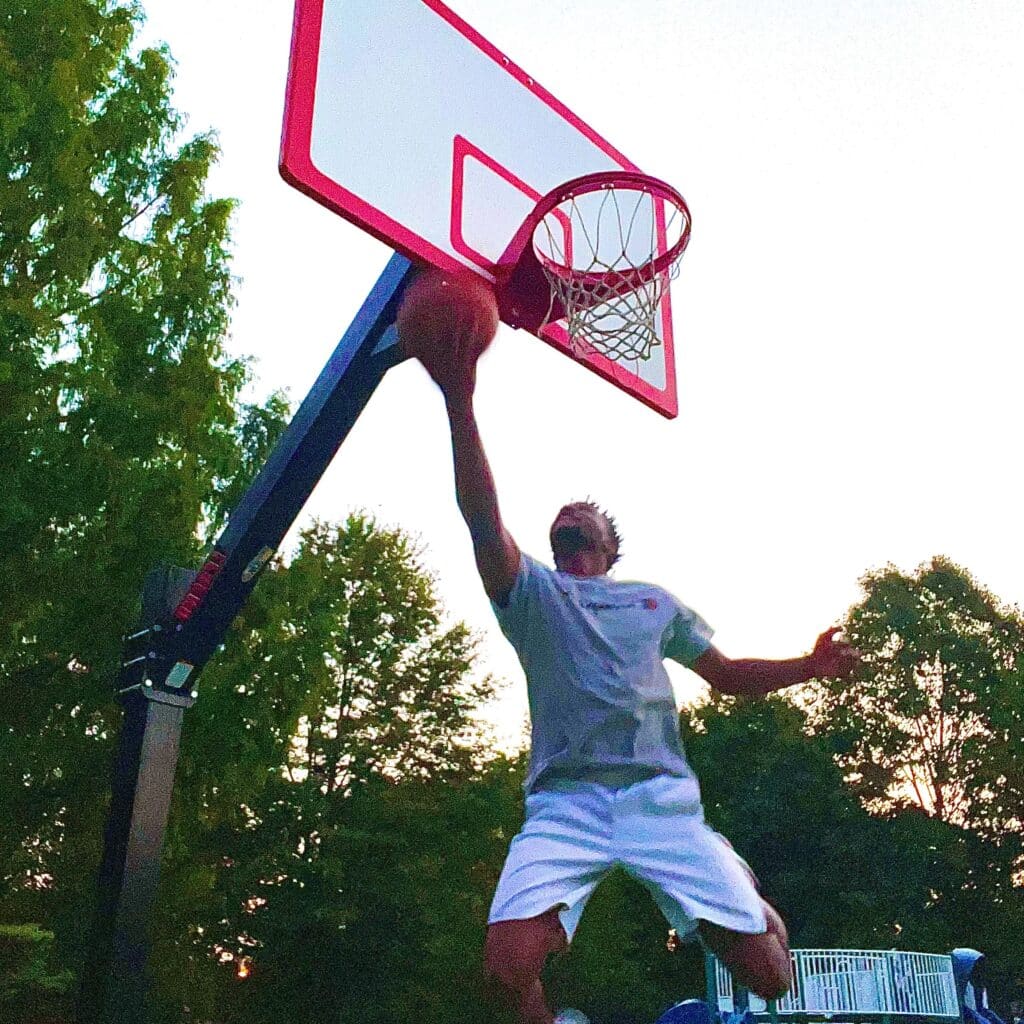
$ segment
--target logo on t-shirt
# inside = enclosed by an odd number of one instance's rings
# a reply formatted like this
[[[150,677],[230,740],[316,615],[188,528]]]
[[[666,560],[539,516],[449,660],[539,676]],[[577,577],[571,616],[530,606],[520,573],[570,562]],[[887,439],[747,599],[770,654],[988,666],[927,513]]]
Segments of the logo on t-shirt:
[[[635,601],[619,602],[603,602],[597,601],[585,602],[581,602],[581,607],[590,610],[623,610],[638,607],[642,607],[647,610],[657,610],[658,604],[656,599],[648,597],[639,602]]]

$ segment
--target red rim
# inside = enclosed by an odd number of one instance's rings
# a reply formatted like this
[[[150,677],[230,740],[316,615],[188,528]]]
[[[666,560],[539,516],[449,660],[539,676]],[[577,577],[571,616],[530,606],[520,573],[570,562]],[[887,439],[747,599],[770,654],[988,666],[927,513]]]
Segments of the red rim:
[[[633,290],[669,270],[681,256],[689,243],[691,221],[688,207],[682,195],[671,185],[651,176],[638,172],[617,170],[584,175],[566,182],[550,192],[540,200],[524,226],[529,225],[529,243],[538,262],[550,273],[585,289],[607,285],[610,278],[621,284],[623,293]],[[597,272],[576,270],[547,256],[532,246],[534,233],[546,216],[562,204],[579,196],[601,191],[607,189],[619,189],[646,193],[671,204],[683,215],[683,227],[676,242],[664,252],[638,267],[627,270]]]
[[[672,267],[685,250],[690,238],[691,220],[688,206],[679,191],[661,180],[637,171],[618,169],[587,174],[565,182],[542,197],[516,233],[497,264],[497,290],[503,319],[513,325],[535,330],[544,323],[561,319],[566,311],[545,276],[546,272],[572,282],[584,290],[594,291],[600,287],[607,287],[612,277],[621,283],[620,295],[635,290]],[[533,242],[534,233],[544,218],[562,203],[577,196],[615,187],[636,191],[643,191],[671,204],[683,214],[684,224],[678,240],[665,251],[633,271],[594,272],[577,271],[537,254]]]

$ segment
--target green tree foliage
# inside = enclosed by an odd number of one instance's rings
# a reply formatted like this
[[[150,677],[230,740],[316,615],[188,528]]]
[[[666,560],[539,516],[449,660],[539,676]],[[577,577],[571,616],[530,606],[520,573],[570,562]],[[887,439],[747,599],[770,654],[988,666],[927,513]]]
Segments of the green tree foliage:
[[[1024,620],[1018,611],[1004,607],[962,568],[939,557],[909,575],[890,567],[863,577],[864,600],[852,610],[845,630],[864,655],[863,673],[856,685],[826,684],[817,692],[815,723],[839,743],[842,764],[859,795],[872,806],[888,809],[912,802],[937,818],[996,838],[1024,826]]]
[[[0,1009],[7,1024],[35,1024],[43,1020],[56,1020],[66,1005],[66,997],[73,983],[73,975],[69,970],[56,968],[52,963],[54,935],[33,925],[10,926],[0,924]]]
[[[166,1006],[203,1006],[213,1020],[279,1020],[287,1011],[296,1019],[337,1021],[341,1010],[361,1021],[398,1019],[398,1008],[424,998],[438,1003],[437,1021],[453,1019],[460,1000],[439,980],[448,971],[474,993],[487,903],[518,813],[520,775],[485,767],[484,737],[474,715],[495,690],[492,680],[473,674],[474,640],[462,624],[446,624],[433,584],[408,537],[354,514],[339,528],[316,523],[302,532],[295,557],[266,573],[232,632],[227,648],[203,676],[202,694],[187,723],[160,898],[161,917],[155,961]],[[243,984],[211,957],[211,951],[253,960],[253,975]]]
[[[111,0],[15,0],[0,7],[0,463],[5,468],[0,500],[0,764],[0,882],[6,919],[39,920],[52,927],[61,941],[76,941],[92,889],[109,777],[107,766],[117,719],[112,686],[122,633],[133,618],[144,573],[159,560],[188,565],[197,561],[201,534],[223,518],[225,504],[280,429],[281,402],[238,407],[247,369],[223,350],[231,303],[228,258],[229,200],[208,198],[204,185],[217,148],[209,135],[181,139],[182,121],[169,104],[170,59],[164,50],[132,48],[140,7]]]
[[[521,771],[501,759],[482,774],[469,778],[443,773],[429,781],[415,777],[394,783],[378,778],[354,791],[343,803],[344,826],[335,825],[324,839],[316,873],[325,883],[315,894],[304,889],[287,897],[289,914],[266,905],[265,920],[256,924],[266,944],[256,951],[252,977],[223,1006],[228,1024],[280,1021],[286,1014],[315,1024],[345,1020],[382,1024],[414,1019],[428,1024],[458,1024],[466,1020],[501,1020],[485,993],[482,976],[482,953],[488,905],[508,843],[518,823]]]

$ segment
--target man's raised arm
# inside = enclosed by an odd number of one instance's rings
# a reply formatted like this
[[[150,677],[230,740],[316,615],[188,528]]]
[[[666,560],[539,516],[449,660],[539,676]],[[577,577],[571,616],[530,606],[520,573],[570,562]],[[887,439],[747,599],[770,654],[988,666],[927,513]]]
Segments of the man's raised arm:
[[[452,440],[457,501],[470,532],[479,574],[489,598],[500,606],[505,604],[519,571],[521,555],[518,547],[505,527],[501,518],[494,481],[482,444],[472,404],[472,391],[467,396],[459,396],[455,402],[446,393],[446,397]]]
[[[498,605],[505,605],[520,568],[521,552],[502,522],[493,478],[480,437],[473,407],[477,360],[497,331],[498,313],[492,289],[479,279],[453,278],[430,271],[415,281],[407,291],[398,318],[399,339],[407,353],[418,358],[444,394],[451,429],[457,502],[471,534],[478,571],[488,597]]]

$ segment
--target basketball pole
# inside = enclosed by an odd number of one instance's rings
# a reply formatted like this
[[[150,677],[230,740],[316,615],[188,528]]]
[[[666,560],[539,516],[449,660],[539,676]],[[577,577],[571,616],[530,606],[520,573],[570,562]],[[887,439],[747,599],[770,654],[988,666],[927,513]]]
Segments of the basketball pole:
[[[397,254],[392,257],[310,391],[217,540],[200,572],[168,567],[156,568],[146,579],[140,628],[125,638],[124,658],[117,682],[117,696],[124,709],[98,880],[97,909],[79,991],[77,1015],[78,1024],[144,1024],[149,923],[156,892],[184,713],[198,699],[197,677],[223,639],[267,564],[386,372],[402,360],[394,325],[401,294],[414,273],[411,261]]]

